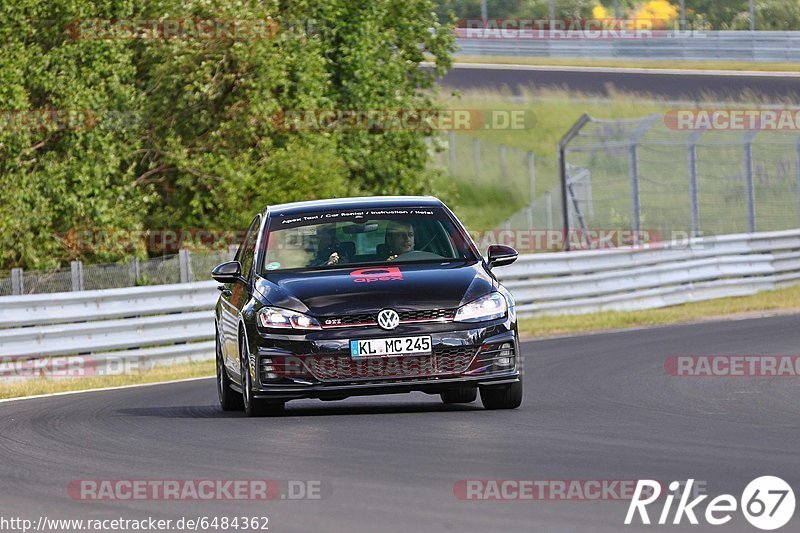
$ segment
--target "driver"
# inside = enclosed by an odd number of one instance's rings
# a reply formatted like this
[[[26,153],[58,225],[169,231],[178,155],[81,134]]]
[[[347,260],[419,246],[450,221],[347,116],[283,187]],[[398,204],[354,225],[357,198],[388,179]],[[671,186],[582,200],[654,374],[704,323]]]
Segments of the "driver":
[[[387,226],[386,235],[386,242],[389,252],[389,256],[386,260],[392,260],[396,258],[400,255],[414,250],[414,231],[413,227],[410,223],[401,221],[390,221]]]

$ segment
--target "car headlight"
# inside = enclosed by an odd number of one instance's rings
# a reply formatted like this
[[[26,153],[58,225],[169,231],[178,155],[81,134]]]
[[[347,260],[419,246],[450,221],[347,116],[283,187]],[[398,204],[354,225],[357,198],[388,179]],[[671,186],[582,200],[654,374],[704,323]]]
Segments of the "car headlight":
[[[258,311],[258,319],[261,326],[268,328],[296,329],[305,330],[318,330],[322,327],[316,319],[307,315],[291,310],[273,307],[265,307]]]
[[[507,313],[508,307],[506,299],[498,292],[494,292],[475,300],[460,307],[457,311],[454,320],[461,322],[475,322],[491,320],[505,317]]]

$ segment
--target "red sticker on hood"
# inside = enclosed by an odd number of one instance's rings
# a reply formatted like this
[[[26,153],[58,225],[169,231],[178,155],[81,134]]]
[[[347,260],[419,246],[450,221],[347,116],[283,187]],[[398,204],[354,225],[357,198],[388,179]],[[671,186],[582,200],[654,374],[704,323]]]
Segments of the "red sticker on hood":
[[[382,268],[367,268],[351,271],[350,274],[354,279],[352,280],[355,282],[367,283],[379,281],[395,281],[403,279],[401,271],[398,267],[384,267]]]

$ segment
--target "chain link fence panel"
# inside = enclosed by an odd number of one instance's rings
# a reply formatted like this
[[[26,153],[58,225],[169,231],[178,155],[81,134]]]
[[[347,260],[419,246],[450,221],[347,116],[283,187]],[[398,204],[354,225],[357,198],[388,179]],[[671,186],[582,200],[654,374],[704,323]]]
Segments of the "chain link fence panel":
[[[172,284],[184,282],[209,280],[211,271],[218,264],[232,259],[233,251],[224,251],[192,252],[188,254],[190,269],[189,279],[181,279],[179,255],[173,255],[141,260],[136,259],[126,262],[91,265],[86,265],[73,263],[70,268],[62,268],[46,271],[22,271],[22,294],[41,294],[82,290],[95,290],[150,285]],[[16,293],[10,272],[4,272],[0,278],[0,296],[12,295]]]
[[[675,129],[673,121],[661,114],[633,120],[589,120],[565,147],[567,194],[570,228],[594,230],[618,229],[651,232],[665,238],[678,232],[697,235],[715,235],[791,229],[800,226],[800,132],[767,130]],[[581,193],[576,190],[576,180],[586,189]]]

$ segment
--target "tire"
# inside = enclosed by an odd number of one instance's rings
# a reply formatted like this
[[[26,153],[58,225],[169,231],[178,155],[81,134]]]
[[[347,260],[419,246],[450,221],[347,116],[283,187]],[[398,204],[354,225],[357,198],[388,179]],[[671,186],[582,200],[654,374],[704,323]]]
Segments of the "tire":
[[[489,410],[502,409],[516,409],[521,405],[522,401],[523,391],[522,381],[520,377],[520,381],[509,385],[481,388],[480,393],[481,399],[485,409]]]
[[[239,411],[243,409],[243,397],[231,388],[231,382],[223,363],[221,345],[218,334],[215,339],[216,349],[216,363],[217,385],[218,397],[222,411]]]
[[[447,390],[439,394],[443,403],[448,404],[470,403],[476,400],[478,391],[476,387],[461,387],[459,388]]]
[[[251,417],[276,416],[283,414],[285,405],[285,401],[271,401],[254,398],[252,387],[252,377],[250,372],[248,363],[249,355],[243,338],[240,337],[240,371],[242,378],[242,394],[240,398],[242,399],[246,416]]]

